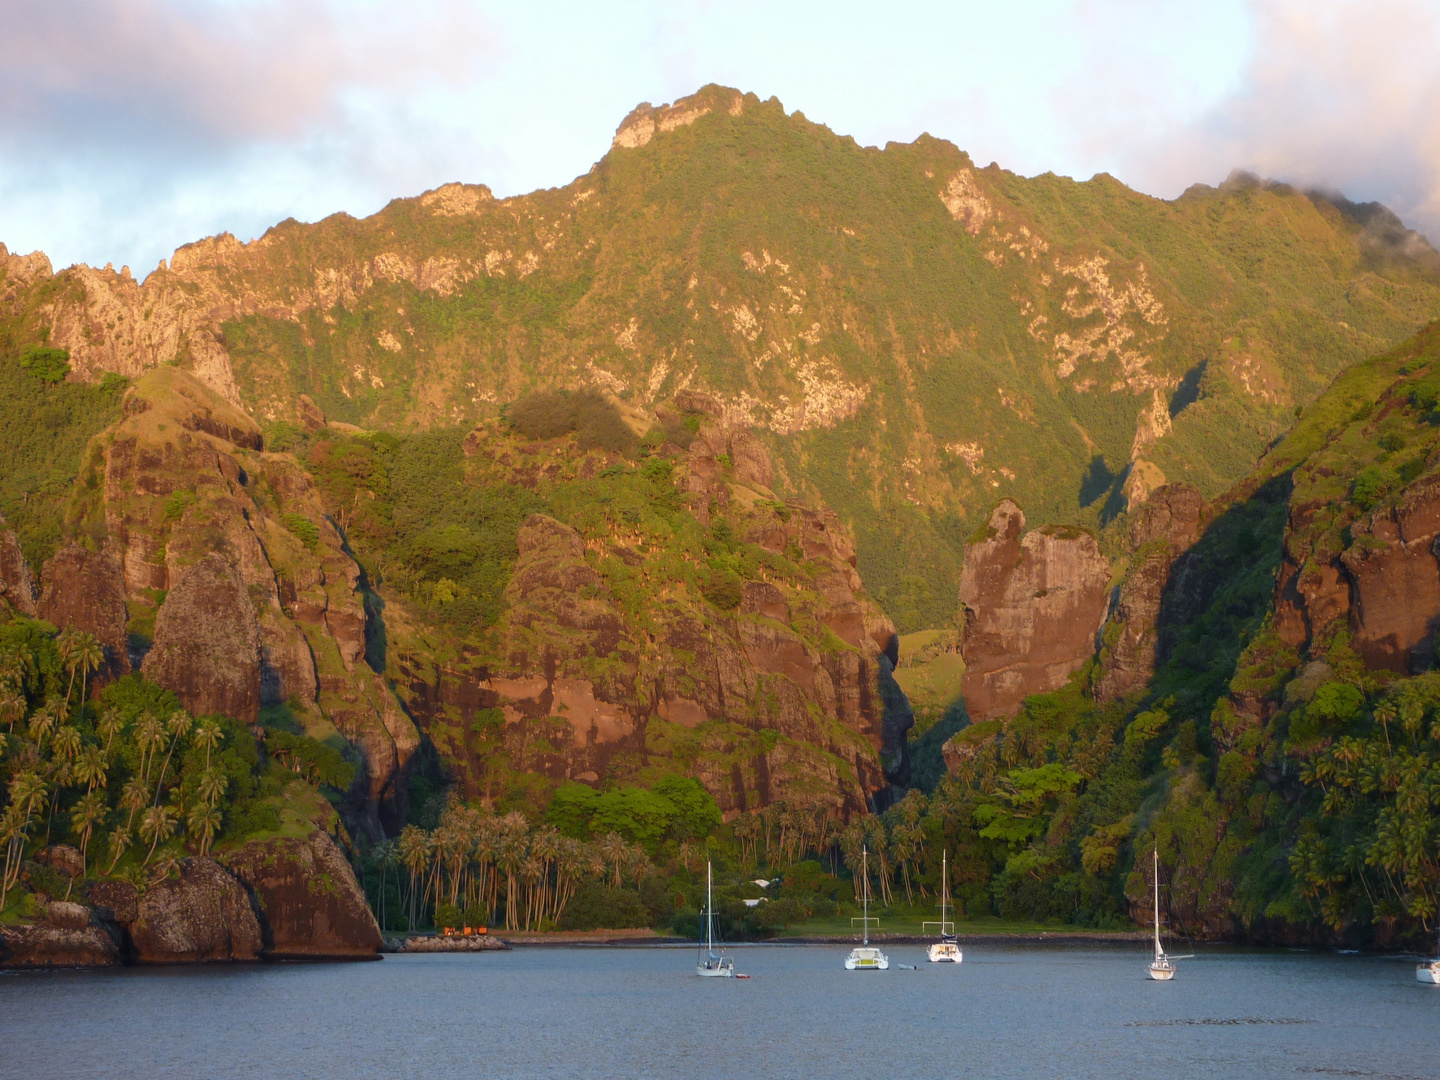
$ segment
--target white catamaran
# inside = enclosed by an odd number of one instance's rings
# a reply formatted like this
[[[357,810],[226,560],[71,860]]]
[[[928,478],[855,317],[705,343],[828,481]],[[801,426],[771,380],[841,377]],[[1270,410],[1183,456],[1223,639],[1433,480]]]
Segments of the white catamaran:
[[[870,946],[868,938],[868,925],[871,919],[868,915],[868,850],[862,846],[862,912],[863,936],[862,945],[853,949],[845,961],[845,969],[850,970],[887,970],[889,966],[888,957],[878,948]]]
[[[713,886],[712,865],[707,861],[707,892],[696,972],[698,976],[734,978],[735,974],[733,958],[720,955],[715,951],[714,936]]]
[[[953,922],[949,922],[946,917],[949,899],[948,878],[948,851],[942,851],[941,919],[938,923],[941,940],[928,946],[928,958],[930,962],[962,962],[962,952],[955,938]],[[922,923],[922,932],[929,927],[938,925],[933,920]]]
[[[1148,969],[1148,978],[1158,981],[1169,981],[1173,979],[1176,971],[1173,961],[1191,958],[1190,956],[1174,956],[1166,954],[1161,943],[1159,913],[1158,847],[1153,853],[1154,893],[1154,958]]]
[[[1417,965],[1416,972],[1417,981],[1424,984],[1440,984],[1440,944],[1437,944],[1437,958],[1433,960],[1423,961]]]

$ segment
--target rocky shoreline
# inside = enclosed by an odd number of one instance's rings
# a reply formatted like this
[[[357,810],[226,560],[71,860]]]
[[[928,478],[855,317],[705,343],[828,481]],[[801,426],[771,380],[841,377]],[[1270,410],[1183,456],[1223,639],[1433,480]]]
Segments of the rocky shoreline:
[[[45,900],[33,921],[0,928],[0,969],[247,962],[261,960],[377,960],[384,940],[347,860],[327,833],[318,830],[303,838],[277,838],[253,842],[215,857],[178,859],[166,875],[142,889],[125,880],[104,880],[89,887],[87,903]]]

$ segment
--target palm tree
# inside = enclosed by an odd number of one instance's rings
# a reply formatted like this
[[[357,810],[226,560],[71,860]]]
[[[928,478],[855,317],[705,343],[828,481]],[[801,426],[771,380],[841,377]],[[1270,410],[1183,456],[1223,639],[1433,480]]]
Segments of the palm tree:
[[[63,666],[69,671],[70,677],[65,698],[67,714],[68,713],[70,696],[79,664],[78,657],[80,650],[80,643],[79,639],[81,632],[71,628],[66,628],[59,633],[56,639],[57,650]]]
[[[0,696],[0,722],[4,722],[7,727],[7,731],[13,733],[15,723],[24,718],[26,710],[26,702],[23,695],[17,691]]]
[[[117,709],[110,708],[104,711],[97,722],[97,731],[101,737],[105,739],[104,753],[108,759],[114,738],[119,733],[123,726],[123,719]]]
[[[108,807],[102,793],[92,790],[75,803],[71,813],[71,825],[80,838],[80,849],[82,856],[82,866],[88,864],[87,852],[89,843],[97,825],[102,824],[108,813]]]
[[[115,829],[112,833],[110,839],[111,862],[106,872],[107,875],[113,873],[116,867],[129,849],[133,836],[128,826]],[[141,801],[143,806],[143,792]]]
[[[140,753],[140,780],[148,788],[149,769],[153,763],[154,752],[164,739],[163,724],[152,714],[145,710],[136,719],[133,730],[133,736]]]
[[[43,748],[45,741],[58,725],[66,710],[60,698],[51,698],[31,716],[28,732],[28,736],[38,749]]]
[[[214,803],[197,803],[191,809],[188,816],[189,831],[192,837],[199,835],[200,841],[200,855],[204,856],[208,854],[214,836],[220,827],[222,818],[221,812]]]
[[[73,662],[79,670],[81,675],[82,690],[79,707],[83,711],[88,689],[88,674],[99,669],[105,660],[104,648],[94,636],[85,632],[77,632],[73,639],[72,654]],[[67,703],[70,694],[67,689]],[[72,683],[74,672],[72,668]]]
[[[157,846],[172,836],[177,824],[170,807],[156,805],[147,809],[142,816],[140,828],[142,838],[150,838],[150,848],[141,866],[147,865],[152,857]]]
[[[87,793],[92,792],[98,787],[103,787],[107,780],[107,764],[104,752],[100,746],[88,746],[78,756],[74,765],[74,773],[76,780],[87,786]]]
[[[399,840],[400,858],[410,872],[410,882],[408,912],[408,928],[413,931],[416,925],[417,915],[415,902],[418,883],[429,861],[429,845],[425,832],[414,825],[406,825],[402,830]]]
[[[219,743],[223,733],[218,723],[211,719],[207,719],[199,722],[196,726],[194,734],[194,740],[197,745],[204,748],[206,755],[204,768],[209,769],[211,752]]]
[[[189,732],[193,722],[189,714],[182,710],[174,710],[165,724],[171,736],[169,749],[156,786],[154,805],[158,807],[161,793],[163,788],[169,765],[176,747]]]
[[[205,805],[213,807],[217,805],[228,787],[228,777],[218,769],[212,770],[208,769],[202,775],[196,787],[197,794]]]
[[[143,777],[136,776],[130,778],[125,784],[120,795],[119,806],[128,812],[124,831],[129,831],[132,826],[135,813],[146,805],[148,801],[148,786]]]
[[[597,843],[597,851],[608,869],[613,882],[613,887],[619,889],[622,885],[622,874],[627,853],[625,841],[616,832],[609,832]]]

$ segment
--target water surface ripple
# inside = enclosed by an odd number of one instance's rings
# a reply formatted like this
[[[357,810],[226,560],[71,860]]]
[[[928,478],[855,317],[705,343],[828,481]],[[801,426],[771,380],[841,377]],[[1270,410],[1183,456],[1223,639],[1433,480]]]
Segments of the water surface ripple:
[[[701,980],[693,975],[693,953],[675,948],[521,948],[509,953],[398,956],[371,963],[0,974],[0,1077],[29,1079],[310,1078],[317,1080],[494,1078],[715,1078],[1022,1078],[1026,1080],[1151,1077],[1284,1078],[1302,1076],[1429,1078],[1440,1076],[1440,988],[1415,984],[1412,964],[1384,958],[1276,951],[1204,950],[1168,985],[1145,980],[1146,952],[1124,947],[967,945],[963,965],[928,965],[918,946],[890,948],[891,964],[918,964],[918,970],[846,973],[840,946],[754,946],[734,950],[747,981]]]

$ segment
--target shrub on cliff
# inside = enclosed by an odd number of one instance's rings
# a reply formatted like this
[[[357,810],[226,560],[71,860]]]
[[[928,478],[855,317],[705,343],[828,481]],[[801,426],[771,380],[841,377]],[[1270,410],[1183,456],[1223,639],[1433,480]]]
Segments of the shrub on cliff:
[[[545,390],[532,393],[512,403],[505,416],[511,428],[526,439],[537,440],[551,439],[574,433],[580,449],[599,448],[615,452],[631,452],[639,441],[625,422],[616,406],[596,391]]]

